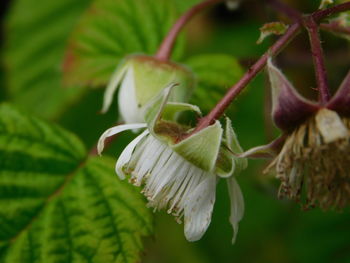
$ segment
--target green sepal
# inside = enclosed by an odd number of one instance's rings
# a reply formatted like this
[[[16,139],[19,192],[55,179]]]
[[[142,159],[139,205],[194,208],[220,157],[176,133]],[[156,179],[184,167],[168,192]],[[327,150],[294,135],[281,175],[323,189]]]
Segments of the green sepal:
[[[239,143],[236,135],[233,129],[231,120],[226,116],[226,123],[224,137],[222,147],[221,145],[219,156],[216,165],[216,173],[221,177],[228,177],[233,174],[235,175],[239,174],[243,170],[247,168],[248,162],[246,158],[241,158],[234,155],[234,154],[238,154],[243,152],[243,150]]]
[[[201,116],[201,111],[198,106],[186,103],[174,102],[168,102],[165,106],[163,111],[162,114],[162,119],[170,121],[176,121],[179,114],[180,113],[186,111],[191,111]]]
[[[216,121],[213,125],[207,127],[176,144],[170,144],[171,148],[185,159],[203,170],[212,172],[215,168],[216,160],[217,160],[221,143],[223,130],[222,130],[220,122]]]
[[[134,71],[136,98],[140,107],[147,105],[150,100],[171,83],[176,83],[178,87],[172,94],[171,100],[174,101],[183,102],[188,101],[194,87],[194,76],[191,71],[182,65],[167,61],[160,61],[151,56],[139,55],[132,55],[129,59]]]
[[[158,136],[155,133],[155,126],[160,119],[165,106],[169,98],[170,94],[172,90],[176,85],[177,84],[171,84],[165,88],[155,97],[150,101],[149,101],[144,110],[144,117],[150,131],[154,136]]]
[[[216,174],[221,177],[226,178],[231,176],[235,170],[235,162],[233,157],[232,154],[229,149],[224,146],[221,146],[216,163],[215,168],[215,174]]]
[[[177,84],[172,84],[167,87],[161,92],[152,100],[148,103],[150,104],[145,107],[144,115],[149,129],[153,136],[157,137],[159,139],[168,143],[174,143],[184,135],[190,128],[180,124],[176,123],[179,113],[186,111],[192,111],[200,115],[201,113],[200,109],[197,106],[185,103],[172,102],[168,102],[169,98],[170,98],[172,93],[178,88]]]

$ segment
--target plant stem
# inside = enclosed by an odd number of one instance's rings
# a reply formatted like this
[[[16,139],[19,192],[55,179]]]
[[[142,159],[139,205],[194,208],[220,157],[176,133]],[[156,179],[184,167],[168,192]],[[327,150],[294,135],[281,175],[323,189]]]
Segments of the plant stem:
[[[204,1],[199,3],[191,8],[180,17],[173,26],[161,44],[159,49],[155,56],[157,58],[160,60],[164,60],[165,61],[169,60],[175,41],[179,33],[182,29],[191,19],[193,17],[198,13],[204,9],[210,6],[223,1],[224,0],[206,0]]]
[[[324,104],[329,101],[330,97],[331,97],[330,92],[328,86],[328,82],[326,69],[324,60],[324,56],[322,48],[321,41],[319,35],[319,30],[318,26],[314,20],[312,16],[310,16],[305,18],[305,25],[307,29],[309,35],[311,48],[314,64],[317,83],[321,103]]]
[[[317,11],[312,14],[311,15],[316,23],[318,23],[323,19],[331,15],[342,12],[350,10],[350,2],[348,2],[334,6],[333,7]]]
[[[231,87],[225,95],[218,103],[208,114],[199,121],[196,127],[192,133],[197,132],[213,123],[222,116],[225,111],[229,106],[234,99],[249,83],[265,66],[267,62],[268,56],[276,56],[299,32],[302,26],[301,19],[290,26],[284,35],[278,39],[276,43],[251,67],[248,70],[244,75],[235,85]],[[314,22],[320,22],[324,18],[333,14],[345,11],[350,9],[350,2],[347,2],[327,9],[316,11],[310,15],[313,19]]]
[[[301,23],[296,23],[289,27],[289,28],[286,32],[266,53],[251,67],[248,70],[242,78],[233,86],[229,90],[226,94],[213,109],[209,114],[201,119],[196,127],[195,132],[200,130],[210,125],[223,114],[226,109],[237,95],[244,89],[247,85],[265,66],[269,57],[272,56],[276,56],[283,48],[289,41],[297,35],[301,28]]]

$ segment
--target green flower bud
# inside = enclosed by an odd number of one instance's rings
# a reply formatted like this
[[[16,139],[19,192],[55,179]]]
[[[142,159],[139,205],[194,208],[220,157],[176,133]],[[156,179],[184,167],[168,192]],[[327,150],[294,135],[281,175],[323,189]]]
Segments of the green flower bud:
[[[151,56],[141,55],[131,55],[124,59],[117,68],[110,81],[105,92],[104,97],[102,112],[106,112],[112,103],[115,92],[119,86],[118,104],[121,117],[126,123],[144,122],[144,109],[155,96],[163,89],[171,84],[176,84],[178,87],[171,95],[170,101],[174,101],[183,102],[188,101],[194,87],[194,76],[190,70],[183,66],[172,62],[164,61],[160,61]]]

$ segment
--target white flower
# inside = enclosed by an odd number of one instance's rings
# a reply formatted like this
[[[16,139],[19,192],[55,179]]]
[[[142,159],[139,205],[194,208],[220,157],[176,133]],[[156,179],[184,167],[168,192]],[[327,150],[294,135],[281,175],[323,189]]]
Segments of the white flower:
[[[114,94],[119,86],[118,103],[120,116],[125,123],[135,123],[144,121],[144,109],[150,100],[152,100],[157,94],[171,83],[176,83],[179,87],[172,95],[171,100],[178,101],[187,101],[194,86],[194,78],[192,73],[186,68],[178,64],[164,61],[160,61],[153,57],[142,55],[133,55],[128,57],[118,66],[109,83],[105,91],[102,110],[103,113],[107,111],[112,103]]]
[[[121,179],[128,177],[130,182],[137,186],[143,186],[142,193],[148,198],[148,206],[154,208],[154,210],[165,209],[176,217],[180,223],[184,218],[184,230],[187,240],[195,241],[201,238],[210,224],[216,193],[216,185],[220,177],[226,177],[231,201],[231,212],[230,221],[234,229],[233,243],[238,230],[238,222],[242,219],[244,211],[244,203],[241,191],[233,174],[246,167],[246,159],[236,159],[230,151],[242,151],[232,130],[231,121],[227,118],[225,132],[218,121],[214,124],[176,143],[172,138],[175,129],[173,125],[178,125],[161,119],[161,115],[169,115],[169,110],[177,107],[182,110],[186,109],[197,110],[193,105],[185,104],[164,104],[168,95],[164,95],[160,108],[148,125],[144,123],[122,125],[110,128],[101,136],[98,146],[98,152],[101,153],[104,147],[104,142],[106,138],[126,130],[147,128],[126,147],[121,154],[116,164],[116,172]],[[165,137],[154,131],[159,130],[164,131],[165,124],[169,131]]]

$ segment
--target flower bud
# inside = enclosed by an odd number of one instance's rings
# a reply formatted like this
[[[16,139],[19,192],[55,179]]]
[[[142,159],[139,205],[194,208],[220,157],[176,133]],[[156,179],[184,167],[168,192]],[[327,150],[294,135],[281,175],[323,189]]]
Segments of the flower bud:
[[[175,84],[179,87],[171,94],[170,101],[187,101],[194,87],[194,76],[190,70],[183,66],[172,62],[164,61],[160,61],[151,56],[141,55],[131,55],[123,60],[113,75],[109,83],[105,92],[104,97],[102,112],[106,112],[111,104],[116,90],[119,86],[119,93],[118,100],[119,110],[122,120],[126,123],[144,122],[144,107],[162,90],[171,84]]]

